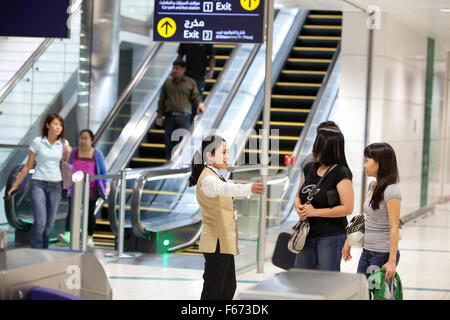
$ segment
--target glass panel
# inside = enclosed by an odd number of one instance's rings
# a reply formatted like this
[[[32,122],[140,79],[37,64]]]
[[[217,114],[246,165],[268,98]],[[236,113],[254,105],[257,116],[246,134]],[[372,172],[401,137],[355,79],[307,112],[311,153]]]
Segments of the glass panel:
[[[237,211],[238,211],[238,235],[239,255],[235,257],[236,272],[255,265],[257,261],[257,249],[258,243],[259,221],[261,198],[259,195],[253,195],[250,197],[235,197],[234,199]],[[231,177],[234,183],[248,183],[253,182],[260,177],[260,170],[253,170],[251,171],[233,173]]]
[[[22,140],[29,130],[49,107],[64,87],[65,84],[72,74],[77,71],[79,58],[80,20],[80,12],[77,12],[71,20],[71,37],[67,39],[55,39],[52,42],[41,56],[34,62],[28,71],[16,84],[12,90],[4,99],[0,104],[0,109],[2,113],[0,116],[0,124],[2,128],[0,139],[0,143],[9,144],[21,144]],[[3,153],[0,162],[0,168],[8,158]]]
[[[156,112],[157,106],[157,100],[154,99],[159,93],[162,84],[168,76],[170,72],[173,60],[176,54],[178,43],[164,43],[153,58],[145,74],[136,87],[127,101],[122,105],[117,117],[112,121],[110,125],[106,130],[97,144],[98,148],[106,155],[107,155],[121,134],[123,129],[138,111],[140,115],[147,111],[152,112]],[[153,100],[155,103],[151,103]]]

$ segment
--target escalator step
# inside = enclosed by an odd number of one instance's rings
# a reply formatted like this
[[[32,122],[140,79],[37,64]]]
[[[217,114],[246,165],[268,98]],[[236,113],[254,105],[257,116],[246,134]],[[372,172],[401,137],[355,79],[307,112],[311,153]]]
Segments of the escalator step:
[[[300,58],[288,58],[287,61],[290,62],[302,62],[319,63],[331,63],[331,59],[318,59]]]
[[[320,47],[310,47],[302,46],[298,46],[293,48],[294,51],[326,51],[335,52],[336,50],[336,48]]]
[[[303,28],[306,29],[334,29],[341,30],[342,28],[342,26],[324,25],[304,25]]]
[[[322,71],[306,70],[289,70],[286,69],[281,71],[281,72],[287,74],[302,74],[319,75],[326,75],[326,71]]]
[[[286,108],[270,108],[271,112],[281,112],[304,113],[309,113],[310,111],[310,109],[304,109]]]
[[[305,35],[301,35],[297,37],[299,38],[297,39],[302,40],[317,40],[321,41],[328,40],[341,40],[341,37],[339,36],[321,36]]]
[[[165,144],[148,143],[141,143],[141,147],[148,148],[165,148]]]
[[[288,95],[272,94],[271,97],[273,99],[287,99],[304,100],[315,100],[316,97],[315,96],[297,95]]]
[[[334,15],[316,14],[310,14],[309,13],[308,18],[317,19],[342,19],[342,15]]]
[[[321,87],[321,84],[319,83],[311,83],[293,82],[276,82],[276,85],[279,86],[284,86],[301,87]]]
[[[290,122],[274,121],[270,121],[270,125],[277,126],[281,126],[298,127],[304,127],[305,123],[295,122]],[[258,126],[263,124],[263,121],[257,121]]]
[[[132,161],[141,162],[151,162],[164,163],[168,161],[166,159],[156,158],[142,158],[134,157],[133,156]]]

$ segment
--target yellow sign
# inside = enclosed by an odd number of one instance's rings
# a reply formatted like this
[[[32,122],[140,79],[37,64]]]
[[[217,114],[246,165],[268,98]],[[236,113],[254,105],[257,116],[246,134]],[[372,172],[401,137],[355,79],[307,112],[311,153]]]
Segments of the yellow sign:
[[[176,30],[176,24],[174,20],[168,17],[165,17],[158,22],[157,26],[157,30],[160,36],[164,37],[165,38],[169,38],[175,34]]]
[[[252,11],[259,7],[259,3],[260,5],[260,0],[240,0],[240,5],[241,3],[242,8],[248,11]]]

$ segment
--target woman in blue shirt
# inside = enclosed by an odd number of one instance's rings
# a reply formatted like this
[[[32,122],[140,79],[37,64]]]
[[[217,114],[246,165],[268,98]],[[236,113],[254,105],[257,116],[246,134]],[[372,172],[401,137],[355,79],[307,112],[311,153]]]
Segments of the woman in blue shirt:
[[[41,137],[36,137],[30,145],[28,159],[19,176],[9,191],[8,196],[17,189],[33,167],[34,162],[36,161],[36,166],[32,177],[30,193],[32,209],[33,209],[34,221],[30,237],[30,246],[33,248],[48,248],[51,234],[61,198],[62,188],[62,178],[60,166],[63,155],[63,147],[65,147],[63,160],[66,161],[71,152],[71,148],[65,138],[65,133],[64,120],[59,114],[51,113],[46,118],[42,130]]]

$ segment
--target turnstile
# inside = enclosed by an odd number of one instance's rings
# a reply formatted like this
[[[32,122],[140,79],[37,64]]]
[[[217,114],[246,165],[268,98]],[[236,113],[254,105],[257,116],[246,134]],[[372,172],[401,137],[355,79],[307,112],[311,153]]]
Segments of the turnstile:
[[[368,282],[366,276],[362,274],[356,274],[328,271],[323,271],[300,269],[289,269],[288,271],[279,273],[267,280],[262,282],[255,286],[241,292],[237,298],[244,300],[266,299],[273,300],[286,300],[290,299],[295,300],[369,300],[369,295]]]
[[[0,260],[0,299],[25,299],[28,295],[33,287],[41,287],[67,293],[85,299],[112,299],[112,290],[107,276],[103,267],[96,257],[92,254],[65,250],[38,249],[20,248],[22,249],[0,250],[1,259]]]

